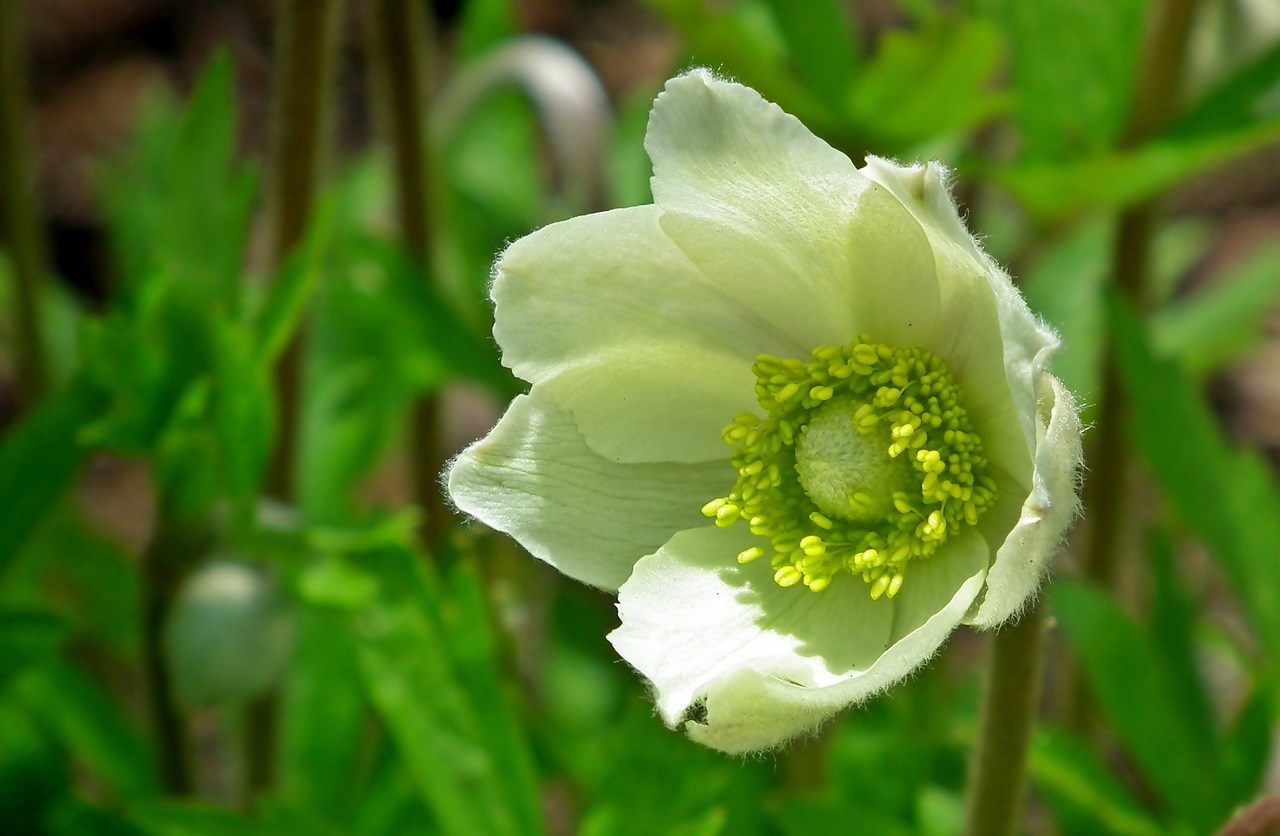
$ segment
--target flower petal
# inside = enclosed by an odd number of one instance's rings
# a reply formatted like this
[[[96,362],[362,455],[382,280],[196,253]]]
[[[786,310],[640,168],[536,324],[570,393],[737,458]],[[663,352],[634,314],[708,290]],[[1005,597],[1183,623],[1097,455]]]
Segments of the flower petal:
[[[669,82],[654,104],[645,144],[654,165],[652,187],[656,204],[664,210],[661,227],[694,262],[756,310],[767,315],[804,348],[801,358],[818,345],[843,345],[866,329],[885,341],[909,344],[911,335],[928,329],[937,315],[938,291],[931,258],[919,224],[894,200],[859,174],[849,159],[810,133],[800,122],[749,88],[716,79],[704,70],[696,70]]]
[[[756,407],[753,375],[748,361],[709,351],[683,349],[676,345],[657,342],[624,347],[605,352],[536,385],[571,416],[587,444],[605,458],[618,462],[728,462],[730,452],[720,435],[736,414]]]
[[[726,461],[710,465],[654,464],[618,464],[602,458],[585,444],[570,417],[536,387],[529,395],[516,398],[492,433],[462,452],[448,472],[448,490],[459,509],[516,538],[530,553],[578,580],[613,592],[627,579],[636,560],[657,548],[676,531],[703,522],[700,506],[732,484],[733,473]]]
[[[986,594],[976,612],[967,620],[979,629],[990,629],[1019,613],[1034,596],[1079,509],[1078,492],[1079,468],[1082,460],[1081,429],[1078,411],[1070,394],[1056,378],[1044,372],[1040,377],[1039,429],[1032,490],[1022,507],[1021,517],[996,555],[988,576]]]
[[[1034,316],[1008,276],[980,247],[965,227],[948,189],[946,168],[932,162],[905,167],[871,155],[861,172],[890,190],[921,224],[931,243],[938,271],[943,306],[935,330],[924,347],[947,359],[966,389],[966,400],[987,446],[989,457],[1018,478],[1020,492],[1030,491],[1031,460],[1035,450],[1037,379],[1060,345],[1055,334]]]
[[[741,359],[748,368],[760,353],[806,353],[811,346],[790,342],[772,321],[768,311],[751,310],[728,288],[708,277],[675,246],[659,226],[660,209],[651,205],[609,211],[551,224],[513,243],[498,259],[491,293],[496,307],[494,334],[503,351],[503,361],[519,378],[535,384],[604,350],[639,344],[663,343],[690,350],[700,347]]]
[[[733,555],[759,541],[743,529],[706,527],[678,533],[655,554],[642,559],[618,594],[622,625],[608,637],[618,651],[655,685],[659,713],[671,727],[682,723],[695,740],[730,753],[767,749],[815,728],[839,709],[867,698],[897,682],[932,656],[969,608],[984,582],[989,549],[973,531],[957,536],[940,555],[909,567],[907,581],[897,599],[872,601],[862,581],[843,577],[822,593],[776,586],[767,560],[739,566]]]

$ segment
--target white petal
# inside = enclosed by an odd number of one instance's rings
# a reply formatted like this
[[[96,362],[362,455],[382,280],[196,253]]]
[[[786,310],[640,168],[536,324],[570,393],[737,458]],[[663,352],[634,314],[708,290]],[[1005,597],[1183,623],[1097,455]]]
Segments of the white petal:
[[[1079,468],[1082,460],[1080,421],[1077,408],[1070,394],[1056,378],[1046,373],[1040,376],[1039,426],[1032,492],[1023,505],[1020,519],[996,554],[994,563],[988,574],[986,596],[968,621],[983,630],[995,627],[1020,612],[1033,599],[1078,511]]]
[[[729,753],[767,749],[815,728],[840,709],[867,698],[897,682],[930,658],[964,615],[982,586],[988,560],[986,543],[973,531],[956,537],[941,555],[908,568],[907,580],[897,598],[872,601],[862,580],[841,576],[823,593],[777,587],[766,559],[739,567],[735,553],[760,541],[738,526],[727,529],[708,527],[680,532],[655,554],[642,559],[618,594],[622,625],[608,637],[620,654],[654,684],[660,716],[672,727],[682,723],[693,738]],[[705,717],[687,717],[695,705],[702,705]]]
[[[714,352],[655,342],[618,348],[589,359],[536,385],[571,416],[588,445],[607,459],[619,462],[727,462],[731,451],[720,435],[736,414],[758,408],[750,362]]]
[[[911,334],[930,329],[937,314],[938,294],[933,267],[919,224],[896,202],[859,174],[849,159],[813,135],[798,121],[748,88],[716,79],[703,69],[671,80],[654,105],[645,144],[654,165],[653,191],[664,231],[695,262],[724,286],[735,288],[744,302],[767,315],[804,348],[801,358],[818,345],[843,345],[866,329],[885,342],[910,343]]]
[[[1012,474],[1019,475],[1020,493],[1030,490],[1031,459],[1035,449],[1036,381],[1059,346],[1056,335],[1033,315],[1005,272],[981,249],[962,221],[948,189],[946,168],[932,162],[905,167],[871,155],[862,173],[889,189],[922,225],[929,238],[937,264],[942,308],[937,329],[925,346],[949,362],[966,389],[966,401],[975,414],[991,460],[998,461]]]
[[[699,510],[704,503],[723,493],[733,482],[733,473],[725,461],[714,465],[642,464],[620,465],[600,457],[585,444],[569,416],[536,388],[527,396],[517,397],[492,433],[463,452],[448,470],[448,491],[459,509],[516,538],[530,553],[577,580],[614,592],[628,577],[636,560],[657,548],[676,531],[704,521]]]
[[[535,384],[606,349],[659,342],[687,349],[703,348],[741,359],[748,368],[760,353],[793,354],[813,347],[790,342],[772,322],[768,311],[753,311],[736,298],[733,286],[719,285],[692,263],[659,228],[659,208],[649,205],[587,215],[547,226],[515,242],[502,254],[495,267],[492,294],[496,307],[494,332],[506,363],[519,378]]]

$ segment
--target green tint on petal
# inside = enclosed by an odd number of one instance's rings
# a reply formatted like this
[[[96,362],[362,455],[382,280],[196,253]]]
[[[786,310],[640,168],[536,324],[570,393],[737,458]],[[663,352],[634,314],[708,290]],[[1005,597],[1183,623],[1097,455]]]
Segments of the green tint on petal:
[[[1057,379],[1046,373],[1040,376],[1040,415],[1048,417],[1040,422],[1032,491],[1023,504],[1021,517],[997,553],[988,577],[986,594],[977,610],[967,621],[981,629],[992,629],[1021,611],[1033,599],[1078,511],[1079,468],[1082,460],[1081,427],[1078,411],[1070,394]]]
[[[748,88],[715,79],[703,70],[670,81],[655,103],[645,143],[656,171],[652,183],[656,203],[663,211],[662,228],[690,258],[716,280],[770,315],[805,351],[818,344],[840,344],[862,331],[884,340],[912,344],[910,335],[929,330],[937,309],[937,288],[926,240],[910,213],[862,177],[847,158],[810,133],[802,124]]]
[[[642,559],[618,594],[622,625],[608,637],[622,656],[650,680],[657,690],[659,713],[670,726],[683,725],[696,740],[730,753],[767,749],[817,727],[834,713],[894,685],[930,658],[966,613],[983,584],[990,552],[982,538],[971,531],[958,536],[932,560],[911,566],[911,576],[896,599],[870,600],[861,581],[843,577],[818,595],[777,587],[767,564],[758,562],[739,567],[735,555],[755,540],[743,530],[710,527],[680,532],[655,554]]]
[[[733,479],[726,462],[706,465],[668,464],[623,465],[603,459],[585,444],[571,418],[535,387],[529,395],[516,398],[498,425],[485,438],[468,448],[454,462],[448,474],[448,490],[458,508],[492,527],[516,538],[526,549],[570,577],[613,592],[628,578],[636,559],[657,549],[675,531],[701,523],[700,504]]]
[[[503,361],[521,379],[535,383],[621,343],[664,342],[714,350],[728,356],[738,356],[749,366],[761,351],[788,353],[798,349],[773,322],[770,310],[750,307],[749,300],[739,299],[735,288],[709,277],[677,248],[659,227],[660,209],[649,205],[583,216],[547,226],[513,243],[498,260],[492,292],[496,308],[495,336],[503,351]]]
[[[655,342],[618,346],[536,385],[571,416],[588,445],[605,458],[619,462],[727,462],[721,434],[726,418],[755,405],[754,380],[749,361],[676,343]]]
[[[924,347],[946,358],[963,384],[979,430],[985,438],[992,461],[1017,479],[1018,495],[1030,491],[1031,461],[1035,446],[1036,380],[1058,346],[1057,337],[1034,317],[1007,275],[982,251],[963,225],[944,179],[945,169],[934,163],[904,167],[878,157],[869,157],[863,173],[892,192],[922,225],[930,241],[937,269],[942,308],[936,331],[928,337]]]

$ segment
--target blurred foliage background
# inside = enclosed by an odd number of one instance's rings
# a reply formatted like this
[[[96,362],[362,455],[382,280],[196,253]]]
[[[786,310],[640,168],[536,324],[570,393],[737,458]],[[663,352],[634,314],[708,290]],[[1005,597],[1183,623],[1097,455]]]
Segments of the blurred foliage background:
[[[755,87],[847,154],[948,161],[971,225],[1067,342],[1057,370],[1088,409],[1087,513],[1062,559],[1046,606],[1052,622],[1040,722],[1031,746],[1028,833],[1215,833],[1239,810],[1280,790],[1280,488],[1280,318],[1280,6],[1272,0],[438,0],[192,0],[0,0],[0,414],[0,832],[19,834],[643,834],[960,833],[967,762],[976,735],[982,643],[963,631],[923,674],[784,753],[738,761],[704,750],[662,727],[641,684],[604,641],[617,619],[609,597],[563,580],[503,539],[453,518],[439,496],[437,473],[451,454],[485,431],[520,385],[499,364],[485,291],[492,257],[506,242],[559,217],[650,200],[642,132],[660,84],[685,66],[706,65]]]

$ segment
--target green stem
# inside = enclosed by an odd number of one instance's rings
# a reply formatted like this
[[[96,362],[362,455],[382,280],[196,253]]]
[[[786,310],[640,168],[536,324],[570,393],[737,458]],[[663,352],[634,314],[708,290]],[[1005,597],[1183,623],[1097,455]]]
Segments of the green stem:
[[[208,545],[207,535],[196,526],[176,523],[162,507],[160,521],[141,562],[143,587],[142,622],[142,663],[148,691],[151,726],[163,788],[168,794],[187,795],[194,791],[190,740],[186,720],[177,703],[163,647],[163,628],[185,568],[195,556],[204,552]]]
[[[34,403],[47,388],[47,367],[39,302],[39,288],[45,273],[45,261],[31,179],[26,131],[29,127],[21,0],[0,0],[0,240],[9,251],[16,285],[15,352],[20,397],[24,405]]]
[[[1017,832],[1023,802],[1027,753],[1037,714],[1044,640],[1044,623],[1039,602],[1016,622],[991,635],[989,639],[989,663],[986,676],[978,740],[970,766],[965,833],[971,836],[1003,836]]]
[[[273,152],[268,199],[273,212],[269,262],[277,271],[287,255],[301,243],[311,218],[328,151],[334,107],[334,77],[341,3],[337,0],[277,0],[277,50],[273,122]],[[297,441],[300,431],[302,377],[306,323],[282,354],[275,373],[279,402],[277,441],[268,476],[267,491],[288,502],[296,498]],[[274,781],[278,708],[277,696],[270,692],[248,705],[245,723],[247,740],[246,775],[250,799],[268,792]]]
[[[1103,364],[1103,386],[1097,430],[1089,460],[1094,464],[1083,498],[1091,528],[1089,545],[1082,562],[1083,574],[1101,588],[1112,589],[1117,584],[1126,507],[1124,498],[1130,467],[1125,436],[1126,404],[1115,352],[1108,346]],[[1156,5],[1145,57],[1136,87],[1133,109],[1121,145],[1127,147],[1137,146],[1154,136],[1176,111],[1177,97],[1184,74],[1187,43],[1198,0],[1167,0]],[[1112,282],[1122,295],[1140,307],[1148,307],[1153,244],[1159,216],[1159,203],[1153,199],[1129,208],[1118,219],[1111,266]],[[1092,703],[1081,680],[1074,678],[1069,690],[1070,698],[1065,711],[1067,722],[1077,730],[1086,731],[1092,726]]]
[[[277,52],[273,122],[273,156],[267,195],[272,216],[269,262],[274,270],[302,240],[311,217],[328,148],[332,122],[339,0],[278,0],[277,5]],[[300,411],[301,374],[305,328],[300,328],[299,336],[284,350],[276,373],[280,398],[278,440],[268,479],[268,491],[283,499],[292,499],[297,456],[296,442]]]
[[[428,74],[426,49],[431,39],[430,22],[419,3],[412,0],[373,0],[369,6],[370,62],[374,77],[376,112],[392,151],[395,174],[397,210],[402,241],[425,277],[431,275],[432,230],[430,169],[427,142],[428,131],[426,86]],[[411,474],[415,500],[426,513],[424,537],[429,546],[439,543],[451,515],[440,491],[439,475],[444,466],[440,433],[440,404],[437,395],[425,395],[414,404],[410,420]]]

